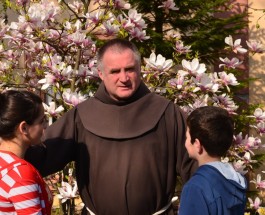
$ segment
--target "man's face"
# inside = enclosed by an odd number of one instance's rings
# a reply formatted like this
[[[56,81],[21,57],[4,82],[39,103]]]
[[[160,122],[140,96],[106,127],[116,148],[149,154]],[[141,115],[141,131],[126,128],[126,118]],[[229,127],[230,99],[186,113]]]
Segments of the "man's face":
[[[126,49],[121,51],[117,51],[110,49],[105,52],[102,59],[103,71],[99,71],[99,76],[104,83],[107,91],[111,97],[115,100],[123,100],[128,98],[132,96],[138,88],[140,83],[140,67],[136,61],[133,53],[130,49]]]

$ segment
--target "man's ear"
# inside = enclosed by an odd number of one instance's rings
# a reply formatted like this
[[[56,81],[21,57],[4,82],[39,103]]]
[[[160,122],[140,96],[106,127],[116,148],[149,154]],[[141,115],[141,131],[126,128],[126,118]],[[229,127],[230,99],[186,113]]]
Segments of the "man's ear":
[[[104,77],[103,78],[103,73],[99,70],[98,69],[98,74],[101,80],[103,81]]]
[[[202,154],[203,150],[203,146],[201,145],[200,140],[196,138],[194,142],[194,144],[197,150],[198,154]]]

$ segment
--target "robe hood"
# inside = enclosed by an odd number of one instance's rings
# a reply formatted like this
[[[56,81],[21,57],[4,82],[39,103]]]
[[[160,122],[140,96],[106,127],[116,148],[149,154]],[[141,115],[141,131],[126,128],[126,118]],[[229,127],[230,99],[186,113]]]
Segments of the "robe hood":
[[[106,91],[103,82],[99,88],[94,98],[91,98],[77,106],[78,113],[82,116],[81,120],[85,128],[92,133],[98,136],[106,138],[122,139],[138,137],[154,128],[165,111],[170,101],[161,96],[150,92],[146,86],[142,82],[132,97],[126,100],[118,101],[113,100]],[[89,112],[86,110],[89,105]]]

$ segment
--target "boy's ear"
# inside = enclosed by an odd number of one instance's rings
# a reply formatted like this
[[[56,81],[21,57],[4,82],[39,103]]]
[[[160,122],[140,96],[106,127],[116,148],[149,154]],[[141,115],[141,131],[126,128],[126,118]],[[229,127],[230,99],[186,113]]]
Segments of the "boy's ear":
[[[201,145],[200,140],[196,138],[194,142],[194,144],[197,150],[198,154],[202,154],[203,150],[203,146]]]

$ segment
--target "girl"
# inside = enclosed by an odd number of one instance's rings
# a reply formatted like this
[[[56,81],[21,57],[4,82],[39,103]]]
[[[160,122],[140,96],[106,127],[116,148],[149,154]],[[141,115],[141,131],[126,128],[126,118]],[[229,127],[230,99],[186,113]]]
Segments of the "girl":
[[[26,215],[30,214],[43,215],[51,215],[52,196],[39,172],[29,163],[23,159],[28,146],[40,144],[42,135],[47,123],[41,98],[32,92],[24,91],[9,90],[0,93],[0,191],[0,211],[6,214],[10,214]]]

